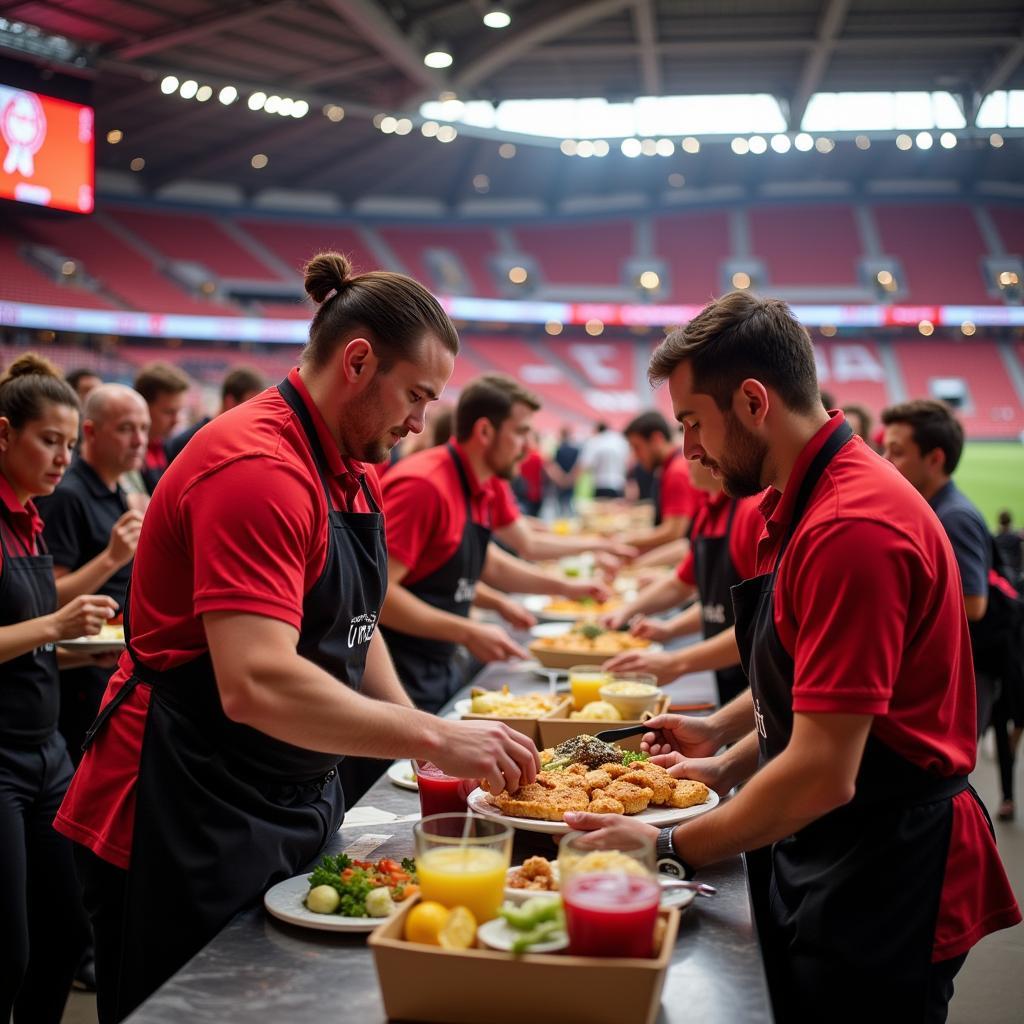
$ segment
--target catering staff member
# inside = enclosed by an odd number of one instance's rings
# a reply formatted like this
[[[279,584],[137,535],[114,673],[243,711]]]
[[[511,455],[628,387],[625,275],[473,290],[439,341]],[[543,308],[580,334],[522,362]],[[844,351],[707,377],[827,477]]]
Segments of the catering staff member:
[[[123,608],[131,565],[142,523],[142,514],[128,508],[126,495],[118,483],[122,473],[140,469],[146,448],[149,419],[147,404],[135,390],[119,384],[103,384],[92,390],[84,404],[80,452],[53,493],[36,504],[45,523],[44,539],[54,562],[54,573],[64,586],[106,594],[116,602],[118,614]],[[95,717],[113,665],[90,665],[61,671],[60,730],[67,743],[72,762],[78,764],[85,732]]]
[[[178,368],[166,363],[156,362],[145,365],[134,380],[134,389],[144,397],[149,409],[150,423],[148,443],[141,475],[146,491],[150,496],[169,464],[168,441],[178,425],[191,385],[189,378]]]
[[[690,550],[675,572],[649,584],[622,608],[608,615],[606,621],[611,628],[620,629],[629,623],[632,634],[661,642],[700,631],[706,641],[673,651],[628,650],[605,663],[607,671],[653,673],[662,685],[690,672],[715,669],[719,703],[723,706],[748,688],[735,639],[731,587],[756,574],[756,549],[764,524],[757,497],[737,498],[725,493],[720,479],[698,460],[690,465],[690,476],[694,486],[708,496],[695,517],[690,536]],[[698,601],[668,621],[642,617],[680,605],[696,595]]]
[[[243,366],[234,368],[225,375],[221,387],[221,403],[219,415],[257,396],[267,385],[261,373],[255,369]],[[168,462],[173,461],[186,445],[213,418],[207,416],[200,419],[190,427],[176,434],[164,444]]]
[[[679,448],[672,442],[672,431],[664,416],[657,411],[651,410],[636,416],[625,428],[624,434],[637,463],[653,475],[652,499],[654,507],[654,526],[626,534],[622,539],[642,552],[650,552],[686,536],[693,519],[703,502],[703,495],[691,482],[687,464]]]
[[[211,422],[169,467],[147,512],[133,570],[126,620],[127,649],[90,736],[85,755],[56,820],[56,828],[77,842],[76,857],[95,930],[99,1017],[103,1024],[123,1018],[268,887],[312,862],[342,822],[344,807],[337,767],[342,754],[424,758],[459,777],[484,777],[493,788],[534,778],[538,757],[531,743],[499,723],[441,721],[415,710],[401,688],[376,625],[388,578],[379,487],[362,460],[382,461],[403,435],[423,429],[424,407],[439,395],[452,371],[458,336],[436,300],[412,279],[385,271],[353,276],[347,258],[327,252],[306,267],[305,288],[319,306],[301,362],[279,385]]]
[[[711,304],[685,327],[670,334],[651,358],[651,381],[668,381],[675,413],[684,428],[684,454],[713,467],[730,495],[751,495],[770,485],[763,507],[767,529],[756,558],[760,575],[735,587],[736,632],[751,691],[706,720],[665,716],[652,720],[644,745],[677,774],[704,779],[722,794],[744,781],[740,792],[714,812],[662,832],[630,819],[613,823],[612,830],[648,835],[660,853],[686,871],[773,842],[769,928],[761,937],[778,1020],[944,1021],[954,978],[969,950],[984,935],[1022,920],[983,807],[966,780],[975,763],[974,698],[969,639],[956,563],[948,540],[928,505],[899,474],[853,436],[841,413],[827,414],[819,398],[811,340],[784,303],[736,291]],[[565,816],[573,828],[600,829],[608,819],[586,814]],[[884,878],[884,895],[869,896]]]
[[[79,425],[78,397],[51,364],[31,353],[18,357],[0,379],[0,866],[0,1020],[17,1024],[59,1024],[73,976],[88,938],[87,922],[74,912],[79,899],[70,844],[50,826],[73,771],[63,739],[57,729],[59,696],[55,642],[95,634],[114,611],[114,602],[107,596],[80,596],[59,607],[52,563],[41,537],[42,523],[31,499],[53,492],[69,464]]]
[[[498,532],[517,521],[517,513],[506,485],[524,455],[534,413],[541,407],[537,398],[508,376],[489,374],[473,380],[461,392],[455,414],[455,442],[406,457],[383,478],[384,511],[388,526],[389,590],[381,614],[383,631],[402,684],[417,706],[436,713],[464,683],[455,655],[460,644],[482,662],[527,656],[500,626],[471,620],[468,616],[479,580],[502,591],[557,594],[572,598],[608,598],[604,585],[553,577],[504,552],[490,542],[492,531]]]

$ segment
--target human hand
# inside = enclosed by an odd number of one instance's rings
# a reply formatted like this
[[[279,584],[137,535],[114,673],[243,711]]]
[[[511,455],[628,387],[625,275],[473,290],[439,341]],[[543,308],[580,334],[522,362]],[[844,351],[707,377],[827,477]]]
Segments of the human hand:
[[[523,630],[529,629],[537,623],[536,617],[521,605],[511,600],[504,600],[497,609],[503,619],[513,628]]]
[[[616,844],[632,844],[639,840],[649,840],[652,845],[656,842],[659,831],[658,827],[621,815],[580,812],[565,812],[564,821],[574,830],[590,833],[588,837],[577,841],[579,847],[591,846],[596,849],[603,848],[615,848]]]
[[[628,543],[609,541],[604,546],[601,553],[595,553],[595,558],[600,554],[609,555],[622,561],[630,561],[636,558],[640,553],[639,549]]]
[[[630,613],[628,608],[621,608],[615,611],[604,614],[599,619],[600,625],[609,630],[617,630],[621,629],[626,625],[630,618]]]
[[[493,624],[469,622],[463,643],[472,655],[480,661],[486,663],[514,659],[527,659],[530,655],[510,638],[503,627]]]
[[[447,734],[441,751],[431,756],[432,762],[453,778],[480,779],[485,788],[494,794],[506,789],[511,793],[520,786],[534,781],[539,770],[539,755],[534,744],[529,738],[498,721],[468,720],[450,722],[440,719]]]
[[[134,556],[137,546],[143,520],[143,516],[141,512],[134,510],[129,510],[118,519],[111,530],[107,551],[111,559],[120,567],[126,565]]]
[[[672,638],[672,632],[665,620],[647,617],[640,617],[631,623],[630,633],[635,636],[658,642],[664,642]]]
[[[53,619],[58,641],[96,635],[105,623],[117,613],[117,603],[111,598],[104,595],[80,595],[53,614]]]
[[[721,796],[725,796],[733,787],[733,783],[728,778],[722,757],[688,758],[677,752],[652,756],[649,761],[665,769],[675,778],[692,780],[702,782]]]
[[[602,603],[608,600],[612,594],[605,584],[594,580],[584,581],[574,581],[570,580],[563,583],[563,595],[574,600],[592,600]]]
[[[677,678],[680,673],[676,665],[676,652],[627,651],[616,655],[602,665],[603,671],[615,673],[644,673],[654,675],[659,685],[663,685]]]
[[[677,753],[688,759],[711,757],[722,744],[709,718],[665,714],[652,718],[646,724],[652,729],[641,737],[641,749],[653,756]]]

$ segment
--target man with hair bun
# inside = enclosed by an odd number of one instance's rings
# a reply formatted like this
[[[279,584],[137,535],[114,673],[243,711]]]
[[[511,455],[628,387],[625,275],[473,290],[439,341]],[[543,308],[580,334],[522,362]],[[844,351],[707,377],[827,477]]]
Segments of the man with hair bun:
[[[425,408],[439,397],[453,369],[458,334],[435,298],[409,277],[382,271],[355,276],[346,257],[325,252],[305,268],[305,289],[318,305],[300,365],[275,387],[217,417],[169,466],[148,508],[136,555],[125,621],[126,651],[109,685],[101,712],[86,738],[86,753],[54,824],[72,840],[95,930],[99,1020],[104,1024],[121,1020],[267,888],[313,862],[337,830],[346,810],[338,768],[344,755],[427,759],[455,777],[484,779],[493,791],[534,780],[539,762],[531,741],[498,722],[451,722],[417,711],[402,689],[377,626],[388,578],[379,482],[364,463],[381,462],[405,435],[423,430]]]
[[[703,781],[724,796],[742,782],[740,791],[713,813],[661,830],[635,820],[567,813],[571,828],[607,831],[605,838],[646,836],[658,855],[686,875],[728,856],[770,845],[769,898],[757,924],[778,1021],[944,1021],[955,978],[971,947],[986,935],[1022,920],[984,808],[967,780],[977,761],[970,643],[956,559],[933,510],[905,479],[854,435],[842,414],[822,407],[810,337],[783,302],[735,291],[708,306],[686,326],[670,334],[653,354],[648,374],[654,384],[667,381],[675,415],[684,430],[683,454],[710,467],[731,496],[751,496],[769,487],[760,507],[766,524],[757,549],[757,575],[733,587],[736,639],[751,690],[706,719],[667,715],[652,719],[641,745],[674,774]]]

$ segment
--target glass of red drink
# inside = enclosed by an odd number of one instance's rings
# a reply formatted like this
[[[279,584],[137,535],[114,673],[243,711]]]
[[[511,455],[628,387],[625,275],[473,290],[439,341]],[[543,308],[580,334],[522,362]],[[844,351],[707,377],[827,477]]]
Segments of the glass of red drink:
[[[467,797],[477,785],[477,781],[456,778],[448,775],[431,762],[414,762],[417,779],[422,818],[433,814],[455,813],[465,813],[467,809]]]
[[[558,860],[569,941],[569,952],[574,955],[604,957],[650,958],[654,955],[654,937],[660,898],[660,886],[656,877],[654,843],[640,839],[601,840],[596,834],[570,833],[561,841]]]

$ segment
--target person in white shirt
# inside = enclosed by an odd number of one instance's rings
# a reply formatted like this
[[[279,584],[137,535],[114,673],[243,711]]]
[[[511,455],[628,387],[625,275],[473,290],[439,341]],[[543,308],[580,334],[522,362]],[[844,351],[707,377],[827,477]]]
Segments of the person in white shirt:
[[[594,486],[594,497],[599,498],[620,498],[624,495],[629,448],[627,441],[619,432],[609,430],[605,422],[597,422],[595,429],[595,434],[585,441],[576,468],[577,472],[585,470],[591,473]]]

